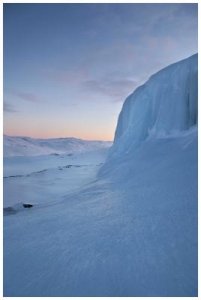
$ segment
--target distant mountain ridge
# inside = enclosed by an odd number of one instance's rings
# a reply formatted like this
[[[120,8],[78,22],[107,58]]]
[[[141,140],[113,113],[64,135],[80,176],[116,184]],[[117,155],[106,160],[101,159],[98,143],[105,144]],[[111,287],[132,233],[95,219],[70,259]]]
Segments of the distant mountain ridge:
[[[68,153],[68,154],[76,152],[91,151],[110,147],[112,144],[112,142],[106,141],[91,141],[74,138],[59,138],[41,139],[26,137],[16,136],[12,136],[4,135],[3,140],[3,151],[4,157],[15,156],[32,156],[52,154],[61,154]]]

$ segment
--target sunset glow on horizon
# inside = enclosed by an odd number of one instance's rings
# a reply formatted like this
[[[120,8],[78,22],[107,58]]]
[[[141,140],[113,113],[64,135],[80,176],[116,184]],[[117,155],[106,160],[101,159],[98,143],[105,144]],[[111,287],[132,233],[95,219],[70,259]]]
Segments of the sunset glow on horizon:
[[[113,140],[118,117],[124,101],[127,96],[134,91],[136,87],[144,83],[153,73],[170,64],[192,55],[197,52],[197,4],[4,4],[4,134],[15,136],[28,136],[38,138],[73,137],[91,140]]]
[[[36,126],[39,128],[31,128],[31,130],[25,128],[25,129],[20,130],[20,128],[15,129],[11,128],[10,130],[4,131],[4,134],[10,136],[21,136],[35,138],[47,139],[50,138],[63,138],[72,137],[80,139],[89,140],[98,140],[109,141],[113,141],[114,135],[113,128],[107,128],[104,133],[104,131],[95,129],[93,130],[87,130],[85,131],[63,129],[63,127],[57,128],[41,128],[40,126]]]

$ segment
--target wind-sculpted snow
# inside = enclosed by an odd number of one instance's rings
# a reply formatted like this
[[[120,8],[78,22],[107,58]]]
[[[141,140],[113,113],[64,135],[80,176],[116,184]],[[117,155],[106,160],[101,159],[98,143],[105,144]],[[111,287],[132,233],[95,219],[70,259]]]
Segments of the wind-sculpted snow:
[[[163,136],[174,135],[186,130],[197,124],[197,108],[198,86],[197,78],[198,74],[198,69],[197,65],[198,57],[196,54],[191,57],[169,66],[160,71],[154,75],[143,85],[139,87],[126,99],[119,117],[114,140],[114,146],[112,147],[111,156],[113,158],[121,156],[123,153],[131,151],[142,142],[149,137],[154,136]]]

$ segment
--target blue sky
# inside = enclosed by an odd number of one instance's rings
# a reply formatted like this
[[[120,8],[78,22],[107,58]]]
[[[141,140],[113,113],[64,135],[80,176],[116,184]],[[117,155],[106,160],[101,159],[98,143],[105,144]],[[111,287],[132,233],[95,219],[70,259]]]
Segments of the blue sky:
[[[36,137],[58,137],[73,136],[88,139],[99,139],[112,140],[114,133],[118,116],[125,98],[139,85],[143,83],[155,72],[169,64],[187,57],[197,52],[197,4],[4,4],[4,133],[11,135],[20,135]]]

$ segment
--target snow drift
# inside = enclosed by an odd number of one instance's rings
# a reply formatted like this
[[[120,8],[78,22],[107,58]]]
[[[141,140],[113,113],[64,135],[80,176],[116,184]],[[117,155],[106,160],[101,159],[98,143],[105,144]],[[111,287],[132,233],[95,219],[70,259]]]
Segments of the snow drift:
[[[198,209],[197,172],[198,159],[197,154],[198,147],[197,134],[197,115],[198,83],[197,54],[189,58],[174,64],[153,75],[144,85],[136,89],[126,100],[120,113],[116,130],[114,143],[106,162],[100,170],[99,175],[101,180],[109,180],[123,195],[121,204],[122,209],[127,215],[126,219],[129,224],[130,217],[133,223],[127,236],[127,240],[133,240],[132,257],[132,261],[129,265],[133,269],[132,279],[126,290],[132,289],[131,296],[197,296],[198,290],[198,241],[197,237],[198,223],[197,213]]]
[[[132,151],[141,143],[148,138],[152,136],[158,137],[174,135],[187,130],[191,127],[197,124],[197,108],[198,86],[197,77],[198,79],[198,55],[196,54],[191,57],[169,66],[156,73],[143,85],[137,88],[125,101],[121,112],[119,116],[118,122],[115,134],[114,144],[112,148],[110,158],[121,157],[121,155]]]

